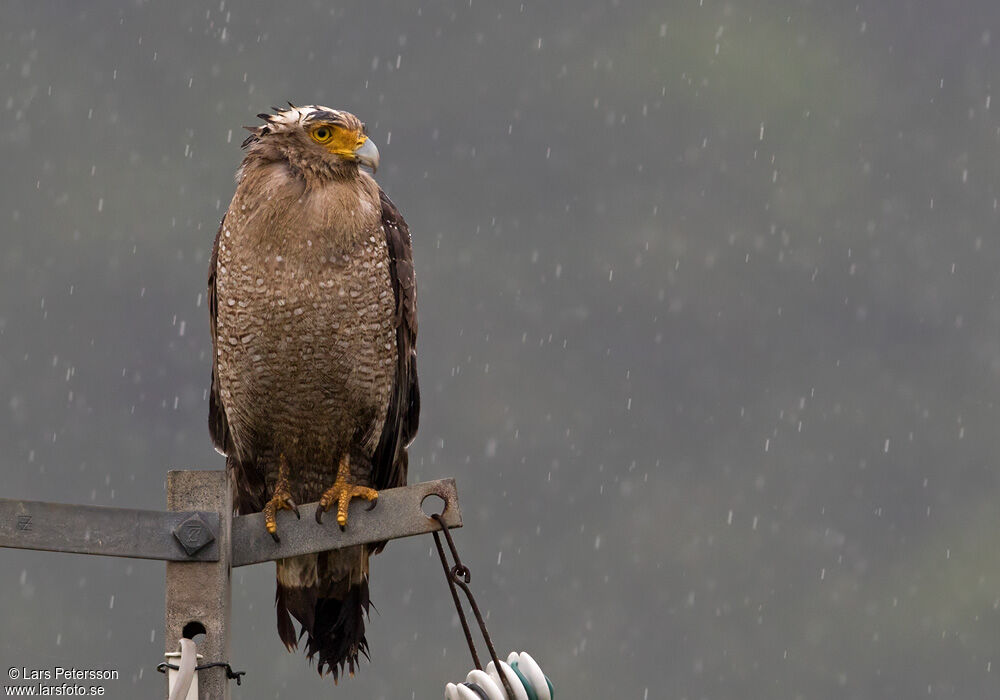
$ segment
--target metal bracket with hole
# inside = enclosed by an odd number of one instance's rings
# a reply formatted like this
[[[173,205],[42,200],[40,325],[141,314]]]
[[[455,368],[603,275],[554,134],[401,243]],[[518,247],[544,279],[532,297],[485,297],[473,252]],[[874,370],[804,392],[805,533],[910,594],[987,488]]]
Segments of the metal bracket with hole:
[[[341,530],[332,516],[320,525],[315,520],[316,502],[300,506],[301,520],[288,511],[278,512],[278,533],[281,540],[277,544],[265,530],[263,513],[234,517],[232,524],[232,566],[236,567],[298,555],[428,533],[440,529],[439,525],[422,510],[421,506],[425,499],[438,495],[445,503],[441,513],[449,527],[462,527],[462,521],[454,479],[449,478],[380,491],[376,506],[369,511],[366,503],[356,500],[350,504],[348,528]]]

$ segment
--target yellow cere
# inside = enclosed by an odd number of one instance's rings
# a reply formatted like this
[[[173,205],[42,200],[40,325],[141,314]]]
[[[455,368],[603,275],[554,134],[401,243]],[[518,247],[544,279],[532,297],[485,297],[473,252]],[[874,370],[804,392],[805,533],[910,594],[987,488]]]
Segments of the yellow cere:
[[[352,156],[356,150],[362,146],[367,139],[365,135],[356,131],[343,128],[339,126],[327,124],[320,124],[310,129],[310,135],[313,140],[322,145],[331,153],[343,156]]]

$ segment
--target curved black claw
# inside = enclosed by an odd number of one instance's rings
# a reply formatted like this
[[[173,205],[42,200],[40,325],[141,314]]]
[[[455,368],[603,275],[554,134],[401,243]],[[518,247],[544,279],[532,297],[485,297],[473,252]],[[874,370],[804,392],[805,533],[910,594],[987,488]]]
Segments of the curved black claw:
[[[375,498],[370,501],[370,505],[366,508],[366,511],[370,511],[374,509],[376,506],[378,502],[378,496],[375,497]]]
[[[275,543],[280,543],[280,539],[277,533],[278,532],[273,532],[271,533],[270,533]]]
[[[296,503],[289,498],[286,502],[292,511],[296,516],[296,518],[300,520],[301,518],[299,509]]]
[[[322,515],[325,509],[321,506],[318,505],[315,514],[315,519],[318,524],[322,524]]]

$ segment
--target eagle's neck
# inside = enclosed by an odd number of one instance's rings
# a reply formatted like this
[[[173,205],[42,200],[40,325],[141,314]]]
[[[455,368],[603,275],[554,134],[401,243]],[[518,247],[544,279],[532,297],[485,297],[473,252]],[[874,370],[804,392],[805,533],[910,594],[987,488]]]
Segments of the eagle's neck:
[[[380,203],[378,186],[371,177],[355,168],[353,175],[333,179],[312,177],[294,169],[285,161],[245,163],[230,212],[250,224],[243,228],[249,237],[240,244],[278,253],[300,239],[306,242],[321,243],[345,250],[353,248],[362,240],[374,235],[380,224]]]

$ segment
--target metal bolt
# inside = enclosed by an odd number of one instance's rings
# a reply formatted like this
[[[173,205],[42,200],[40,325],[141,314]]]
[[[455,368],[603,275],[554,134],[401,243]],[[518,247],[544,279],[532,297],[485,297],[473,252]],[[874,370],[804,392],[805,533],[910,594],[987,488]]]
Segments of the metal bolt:
[[[173,534],[188,555],[192,556],[201,549],[215,540],[215,536],[207,523],[197,514],[193,514],[182,522],[173,530]]]

